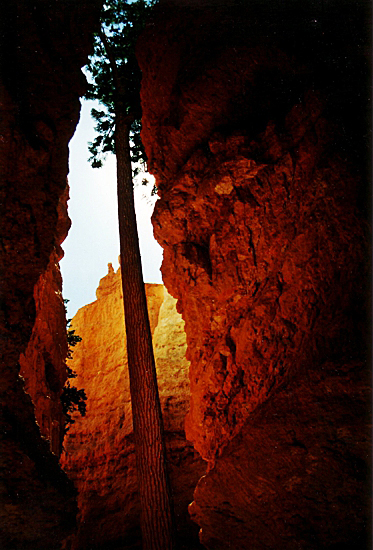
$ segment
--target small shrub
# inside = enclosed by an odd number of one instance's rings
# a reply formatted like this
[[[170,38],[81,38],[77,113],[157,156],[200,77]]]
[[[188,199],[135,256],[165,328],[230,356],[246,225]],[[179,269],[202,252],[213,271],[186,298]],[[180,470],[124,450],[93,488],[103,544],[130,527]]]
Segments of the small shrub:
[[[72,416],[75,411],[79,412],[81,416],[85,416],[86,412],[86,403],[87,397],[84,389],[80,389],[70,385],[70,379],[76,378],[77,376],[76,372],[71,369],[68,365],[66,365],[67,373],[67,381],[62,391],[61,398],[62,407],[66,420],[64,433],[67,433],[71,425],[75,423],[75,421]],[[71,360],[73,352],[71,348],[76,346],[82,339],[81,337],[75,334],[75,330],[71,329],[71,319],[67,319],[67,339],[68,345],[67,358]],[[69,300],[64,300],[65,305]]]

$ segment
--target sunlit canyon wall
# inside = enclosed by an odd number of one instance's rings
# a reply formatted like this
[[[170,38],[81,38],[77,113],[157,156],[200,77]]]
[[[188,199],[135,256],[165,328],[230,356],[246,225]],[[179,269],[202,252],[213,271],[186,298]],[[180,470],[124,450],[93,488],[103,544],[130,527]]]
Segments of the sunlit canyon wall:
[[[74,486],[60,467],[57,456],[61,441],[61,414],[59,395],[66,376],[63,358],[66,349],[64,309],[60,293],[59,271],[54,267],[61,255],[60,243],[66,233],[68,222],[62,211],[66,196],[66,179],[68,171],[68,143],[75,129],[79,116],[79,96],[84,92],[84,80],[79,68],[86,63],[100,5],[98,1],[30,2],[20,1],[4,3],[1,14],[2,63],[1,96],[1,147],[0,166],[2,176],[1,193],[1,266],[0,483],[0,547],[4,549],[50,550],[60,548],[61,542],[73,529],[77,510]],[[18,376],[22,364],[22,377]]]
[[[98,299],[79,310],[72,322],[72,327],[83,340],[75,348],[69,365],[78,375],[74,382],[78,388],[83,387],[88,395],[86,417],[74,416],[75,422],[70,428],[64,442],[65,451],[61,458],[61,464],[78,490],[78,531],[71,541],[71,549],[141,548],[140,519],[140,507],[138,495],[127,360],[125,345],[125,333],[120,268],[116,274],[110,265],[109,272],[101,281],[96,293]],[[192,500],[194,488],[206,469],[205,464],[191,444],[185,440],[184,420],[189,404],[189,362],[185,359],[186,341],[183,322],[175,307],[175,301],[165,290],[163,285],[147,284],[146,291],[157,369],[158,384],[164,420],[172,489],[177,527],[178,548],[190,550],[200,548],[198,541],[198,527],[189,519],[188,506]]]
[[[208,549],[270,549],[366,548],[370,524],[370,367],[367,361],[367,324],[364,309],[368,301],[368,251],[364,204],[366,199],[364,166],[369,145],[365,125],[369,52],[364,15],[355,4],[324,3],[320,10],[313,3],[207,2],[164,2],[139,44],[138,53],[142,72],[143,137],[151,173],[155,174],[160,196],[153,217],[154,234],[164,250],[163,280],[185,322],[190,367],[191,405],[186,420],[186,435],[208,463],[208,474],[199,481],[189,512],[201,528],[200,539]]]

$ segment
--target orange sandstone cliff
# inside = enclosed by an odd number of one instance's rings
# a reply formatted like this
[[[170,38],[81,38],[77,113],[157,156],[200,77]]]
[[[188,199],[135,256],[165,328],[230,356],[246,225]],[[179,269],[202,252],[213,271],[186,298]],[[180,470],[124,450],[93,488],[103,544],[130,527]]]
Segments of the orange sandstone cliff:
[[[153,217],[154,234],[164,250],[163,280],[185,322],[190,367],[191,403],[186,422],[186,435],[209,464],[209,471],[197,486],[189,512],[201,528],[200,539],[208,549],[340,549],[369,547],[370,505],[370,373],[367,350],[366,316],[368,259],[365,200],[366,127],[367,43],[364,33],[364,13],[332,4],[322,12],[314,4],[214,2],[163,2],[137,48],[142,72],[143,138],[151,171],[155,174],[160,196]]]
[[[78,489],[79,521],[78,533],[72,540],[72,549],[133,548],[140,547],[139,516],[140,512],[137,487],[129,383],[125,342],[124,320],[120,268],[116,274],[109,264],[109,272],[101,281],[96,293],[98,300],[81,308],[73,319],[72,326],[82,340],[74,349],[73,357],[68,364],[78,375],[74,382],[77,386],[85,389],[87,396],[87,412],[85,417],[74,416],[75,422],[70,428],[64,441],[64,452],[61,458],[61,464]],[[162,285],[146,284],[146,291],[157,369],[158,382],[165,427],[168,453],[180,548],[198,548],[198,529],[188,517],[188,506],[192,499],[194,487],[206,469],[204,463],[184,436],[184,419],[189,406],[189,382],[188,375],[189,363],[185,357],[186,345],[184,324],[175,307],[175,300],[167,293]]]

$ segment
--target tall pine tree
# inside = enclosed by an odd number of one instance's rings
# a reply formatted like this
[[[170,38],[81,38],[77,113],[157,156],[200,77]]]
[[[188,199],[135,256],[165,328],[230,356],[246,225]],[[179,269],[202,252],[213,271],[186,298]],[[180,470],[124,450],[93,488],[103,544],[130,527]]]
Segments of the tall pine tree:
[[[141,524],[144,549],[150,550],[168,550],[173,548],[173,513],[167,471],[163,427],[144,284],[143,280],[134,204],[131,161],[145,160],[139,132],[141,125],[140,85],[141,76],[135,55],[135,45],[151,6],[150,2],[139,0],[129,3],[123,0],[108,0],[104,5],[101,21],[101,28],[95,39],[94,53],[87,68],[91,76],[91,83],[87,95],[88,99],[99,99],[103,110],[91,110],[96,122],[97,138],[89,145],[92,167],[100,167],[108,151],[116,153],[117,165],[117,183],[122,285],[127,341],[127,349],[138,481],[142,514]]]

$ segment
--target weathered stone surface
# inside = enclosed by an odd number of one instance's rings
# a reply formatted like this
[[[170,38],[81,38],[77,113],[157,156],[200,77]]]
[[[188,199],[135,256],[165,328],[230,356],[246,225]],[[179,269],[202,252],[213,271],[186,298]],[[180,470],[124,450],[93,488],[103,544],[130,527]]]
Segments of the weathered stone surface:
[[[229,443],[213,470],[199,481],[195,494],[195,501],[190,507],[192,518],[202,526],[200,539],[207,548],[226,550],[229,532],[230,547],[239,550],[250,548],[274,548],[283,550],[331,548],[369,548],[370,508],[369,457],[371,453],[369,434],[364,424],[368,422],[366,402],[370,387],[370,377],[364,364],[357,362],[346,364],[323,364],[318,372],[314,371],[275,394],[253,412],[238,436]]]
[[[60,244],[65,238],[70,225],[67,213],[68,187],[65,192],[61,197],[58,210],[59,216],[57,228],[58,234],[57,247],[52,253],[46,272],[41,275],[34,289],[34,297],[36,309],[36,317],[30,340],[24,353],[20,355],[20,374],[25,382],[25,390],[30,396],[35,408],[35,418],[40,428],[41,434],[49,440],[51,449],[58,457],[61,453],[66,419],[62,409],[60,397],[67,378],[66,365],[67,350],[66,327],[66,317],[62,294],[62,280],[58,263],[63,254]]]
[[[192,363],[190,412],[187,422],[188,435],[205,458],[212,460],[221,447],[240,430],[248,415],[294,372],[311,365],[321,356],[347,350],[348,340],[339,340],[340,331],[352,335],[356,329],[354,317],[348,318],[343,313],[346,307],[353,307],[350,300],[360,274],[364,239],[353,206],[342,201],[354,181],[337,158],[327,159],[325,149],[333,138],[328,136],[328,124],[321,118],[319,102],[310,99],[290,113],[286,121],[289,133],[300,133],[299,122],[306,127],[296,156],[293,160],[271,125],[255,143],[245,145],[245,136],[234,136],[227,140],[228,155],[222,157],[223,141],[219,155],[205,157],[200,150],[189,159],[187,167],[174,180],[174,186],[157,208],[154,220],[155,234],[165,249],[163,271],[165,283],[178,300],[179,311],[184,315],[188,337],[188,357]],[[190,172],[203,179],[203,184],[192,190],[188,185]],[[230,193],[221,192],[223,182],[231,184]],[[260,150],[261,162],[249,159]],[[232,141],[241,143],[239,150],[232,148]],[[346,269],[341,270],[341,257]]]
[[[0,169],[2,176],[0,193],[1,215],[1,303],[0,326],[1,333],[0,420],[0,548],[41,550],[59,548],[61,541],[72,529],[76,512],[75,490],[58,464],[58,459],[51,451],[36,422],[33,403],[19,375],[20,370],[19,359],[29,343],[36,317],[34,291],[40,296],[40,289],[34,290],[41,277],[50,277],[46,272],[54,250],[58,250],[63,228],[59,227],[58,214],[59,202],[65,191],[68,168],[68,142],[72,135],[79,117],[79,96],[84,90],[84,79],[79,69],[87,60],[93,28],[97,24],[100,2],[46,2],[42,0],[31,3],[22,0],[2,5],[1,27],[2,73],[1,85],[1,142]]]
[[[185,321],[190,365],[191,404],[186,423],[187,436],[210,465],[208,475],[199,483],[191,513],[203,528],[202,539],[207,548],[245,548],[348,548],[355,538],[363,549],[367,523],[367,487],[369,467],[369,423],[370,391],[364,375],[366,364],[364,295],[367,291],[367,239],[361,199],[365,194],[363,161],[364,105],[359,96],[367,79],[364,37],[359,10],[352,10],[347,29],[348,12],[332,7],[320,14],[311,3],[277,5],[271,13],[266,3],[254,4],[244,13],[238,2],[205,3],[201,10],[196,3],[164,2],[138,48],[142,72],[143,136],[151,170],[156,176],[161,195],[153,216],[154,234],[164,249],[163,279]],[[273,422],[265,411],[277,411]],[[350,34],[361,37],[355,46]],[[355,84],[346,89],[346,79]],[[355,120],[347,113],[355,109]]]
[[[82,340],[74,349],[73,359],[68,364],[78,375],[73,384],[85,389],[88,398],[86,415],[83,419],[77,415],[64,441],[65,451],[61,458],[61,464],[78,489],[79,527],[77,536],[72,539],[72,549],[95,548],[134,548],[140,545],[139,518],[140,511],[138,499],[128,372],[125,348],[125,333],[120,268],[116,274],[109,264],[109,273],[101,281],[96,293],[98,300],[80,309],[72,321],[73,327]],[[184,420],[189,404],[188,362],[185,357],[186,342],[182,319],[176,311],[174,299],[165,292],[163,285],[146,284],[146,290],[151,328],[153,334],[159,388],[166,433],[168,453],[180,541],[188,548],[198,548],[197,527],[188,519],[187,508],[192,499],[194,487],[205,470],[204,463],[185,439]]]

